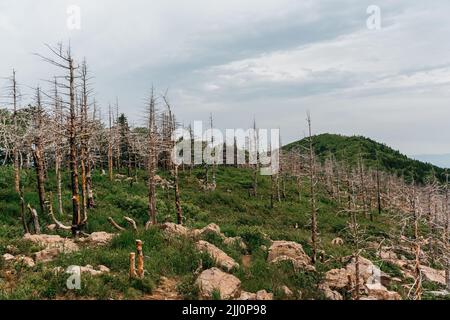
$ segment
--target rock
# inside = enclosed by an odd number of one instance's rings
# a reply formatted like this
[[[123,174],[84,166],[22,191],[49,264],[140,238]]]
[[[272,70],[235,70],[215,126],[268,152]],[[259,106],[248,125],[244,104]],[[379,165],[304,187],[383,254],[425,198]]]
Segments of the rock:
[[[429,293],[432,295],[439,297],[443,297],[450,296],[450,292],[446,290],[441,290],[439,291],[430,291]]]
[[[240,297],[236,299],[239,300],[256,300],[256,295],[255,293],[245,292],[247,291],[242,291]]]
[[[7,253],[2,256],[4,261],[7,262],[13,261],[15,260],[15,256],[12,255],[8,253]]]
[[[389,290],[382,284],[387,284],[392,281],[391,277],[384,273],[369,260],[359,256],[359,281],[361,284],[361,290],[368,295],[361,297],[367,300],[401,300],[401,296],[397,293]],[[356,281],[355,272],[356,267],[354,258],[350,263],[344,268],[331,270],[326,273],[324,282],[320,286],[326,297],[330,299],[334,296],[338,297],[333,289],[350,289]]]
[[[80,269],[81,273],[89,273],[89,274],[94,276],[99,275],[103,272],[93,269],[93,267],[89,265],[86,266],[81,266]]]
[[[446,285],[445,275],[445,271],[441,270],[437,270],[427,266],[421,265],[420,268],[422,274],[425,280],[428,281],[438,283],[442,285]]]
[[[87,241],[95,245],[103,245],[107,244],[111,241],[114,236],[114,234],[112,234],[105,232],[93,232],[88,236]]]
[[[35,266],[35,262],[34,261],[31,257],[24,256],[21,256],[17,257],[16,261],[27,267],[32,268]]]
[[[14,255],[15,255],[19,253],[19,248],[18,250],[17,246],[13,245],[7,245],[6,248],[7,253]]]
[[[240,266],[239,265],[235,260],[230,257],[224,252],[223,251],[212,244],[206,241],[201,240],[196,243],[197,250],[208,253],[216,262],[219,266],[223,268],[227,271],[229,271],[234,268],[238,268]]]
[[[269,249],[269,252],[267,261],[270,263],[276,263],[280,261],[292,261],[295,268],[304,268],[311,271],[316,270],[311,264],[311,260],[309,256],[305,253],[301,245],[295,242],[283,241],[274,241]]]
[[[394,260],[398,260],[398,257],[396,253],[389,248],[387,247],[382,247],[379,253],[380,258],[383,260],[389,261]]]
[[[58,248],[49,248],[40,251],[33,254],[34,260],[36,263],[41,262],[43,263],[52,261],[54,259],[61,253],[61,250]]]
[[[167,222],[162,225],[162,229],[164,230],[164,233],[170,236],[188,236],[189,232],[189,230],[185,227],[181,225],[173,223]]]
[[[287,297],[289,297],[293,296],[293,292],[285,285],[282,285],[280,289],[283,294]]]
[[[324,282],[328,288],[341,289],[347,287],[349,284],[349,280],[347,275],[347,271],[344,267],[340,269],[333,269],[325,273],[325,280]]]
[[[247,251],[248,250],[247,246],[244,242],[241,237],[226,237],[223,242],[227,245],[233,245],[237,244],[238,245],[240,249]]]
[[[30,241],[39,245],[47,249],[56,248],[60,250],[60,252],[69,253],[74,252],[79,250],[78,245],[72,240],[67,238],[63,238],[57,235],[50,235],[42,234],[38,235],[34,234],[33,235],[29,234],[25,234],[23,239]]]
[[[67,238],[63,238],[57,235],[49,235],[43,234],[37,235],[25,234],[24,239],[35,243],[44,248],[44,249],[40,251],[33,254],[35,262],[48,262],[52,260],[62,253],[70,253],[78,251],[79,249],[78,245],[72,240]]]
[[[226,299],[226,300],[240,297],[241,293],[241,281],[236,277],[232,275],[226,273],[217,268],[212,268],[202,272],[196,280],[196,284],[200,291],[200,298],[205,299],[211,299],[215,291],[219,292],[221,299]]]
[[[224,236],[221,232],[220,227],[216,224],[212,223],[201,229],[200,230],[199,235],[201,236],[205,236],[209,234],[215,234],[221,237],[225,237]]]
[[[344,240],[342,238],[338,237],[334,239],[331,242],[332,245],[335,246],[340,246],[344,245]]]
[[[93,276],[101,275],[101,274],[110,272],[110,269],[105,266],[101,265],[98,266],[96,270],[92,265],[87,265],[85,266],[76,266],[74,267],[79,267],[81,273],[87,273]],[[61,271],[57,269],[56,271]]]
[[[330,287],[324,284],[320,284],[322,285],[319,285],[319,289],[323,292],[326,299],[331,300],[343,300],[343,296],[338,292],[331,289],[330,288]]]
[[[396,292],[387,290],[388,289],[381,284],[379,283],[375,284],[366,284],[366,286],[368,290],[368,294],[366,298],[364,299],[371,300],[402,300],[401,296]]]
[[[57,227],[56,224],[51,224],[47,226],[46,229],[50,231],[54,231]]]
[[[260,250],[265,251],[267,251],[268,250],[267,246],[263,245],[261,245],[260,248]]]
[[[265,290],[261,290],[257,292],[256,293],[256,300],[273,300],[273,293],[269,293]]]
[[[111,270],[107,267],[103,265],[99,265],[97,268],[100,272],[105,273],[109,273],[110,271]]]

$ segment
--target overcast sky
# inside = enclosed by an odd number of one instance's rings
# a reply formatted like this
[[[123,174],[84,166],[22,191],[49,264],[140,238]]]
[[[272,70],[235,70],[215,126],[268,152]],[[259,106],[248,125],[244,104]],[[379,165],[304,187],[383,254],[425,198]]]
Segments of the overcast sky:
[[[35,56],[35,52],[47,54],[44,43],[71,42],[76,58],[86,57],[94,75],[96,97],[104,109],[118,96],[121,108],[135,124],[141,124],[145,99],[153,83],[160,94],[167,89],[179,121],[186,124],[195,120],[207,120],[211,111],[218,128],[248,128],[255,116],[259,127],[282,129],[283,144],[304,137],[306,111],[311,110],[315,134],[325,132],[364,135],[385,143],[407,154],[433,154],[450,153],[450,20],[450,2],[446,0],[421,1],[417,0],[191,0],[138,1],[100,0],[90,1],[0,0],[0,77],[7,77],[14,66],[24,94],[31,92],[26,86],[47,85],[43,79],[50,79],[56,71]],[[76,4],[81,8],[81,30],[70,30],[67,26],[67,7]],[[381,30],[368,30],[366,23],[369,16],[366,11],[370,4],[381,8]]]

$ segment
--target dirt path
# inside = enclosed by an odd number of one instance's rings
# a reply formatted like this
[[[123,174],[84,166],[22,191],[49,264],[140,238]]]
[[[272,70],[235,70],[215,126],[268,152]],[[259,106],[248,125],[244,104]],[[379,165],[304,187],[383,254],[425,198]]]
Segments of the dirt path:
[[[165,277],[161,277],[159,286],[155,289],[153,290],[152,294],[144,297],[144,300],[182,300],[183,298],[177,291],[177,286],[178,282],[176,279],[172,278],[170,279]]]

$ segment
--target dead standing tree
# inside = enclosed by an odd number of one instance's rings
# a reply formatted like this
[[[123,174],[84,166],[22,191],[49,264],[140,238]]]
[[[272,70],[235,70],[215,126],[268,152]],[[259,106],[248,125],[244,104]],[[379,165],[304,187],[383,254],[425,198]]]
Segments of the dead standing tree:
[[[311,232],[312,254],[312,260],[314,264],[317,260],[318,246],[319,239],[318,238],[317,208],[316,203],[316,183],[317,185],[316,173],[315,152],[314,152],[312,131],[311,118],[309,113],[307,114],[308,134],[308,157],[309,171],[310,193],[310,199],[311,221]]]
[[[33,139],[31,148],[32,150],[33,156],[37,179],[37,185],[39,200],[41,214],[45,214],[45,205],[46,197],[45,188],[44,155],[44,141],[43,141],[45,133],[44,132],[44,110],[42,105],[41,92],[39,86],[36,90],[35,102],[36,104],[33,111]]]
[[[157,166],[157,158],[158,154],[157,145],[158,136],[156,124],[156,102],[153,87],[151,93],[148,104],[148,141],[147,139],[148,147],[148,160],[147,164],[148,178],[148,213],[149,219],[146,225],[146,230],[152,225],[156,225],[157,221],[156,217],[157,213],[156,208],[156,183],[155,179]]]
[[[61,69],[65,72],[64,76],[60,77],[63,81],[59,81],[59,87],[67,91],[64,94],[68,97],[68,101],[61,101],[69,108],[69,114],[67,126],[67,132],[69,143],[69,154],[72,196],[72,224],[71,228],[73,237],[78,237],[82,231],[82,225],[80,205],[78,166],[78,152],[77,147],[79,132],[77,124],[76,91],[76,70],[79,68],[76,64],[72,55],[70,46],[66,49],[64,49],[61,43],[56,47],[46,45],[54,57],[53,59],[40,55],[38,55],[45,61]]]
[[[162,140],[165,141],[163,148],[167,149],[168,160],[174,182],[175,202],[176,209],[177,213],[177,224],[182,224],[183,220],[183,214],[182,210],[180,193],[179,184],[179,165],[173,161],[172,156],[172,152],[175,146],[175,141],[173,141],[173,137],[176,126],[175,116],[173,115],[170,104],[166,96],[162,96],[167,107],[167,124],[168,129],[162,131],[165,131],[165,138]],[[213,173],[213,180],[215,180],[215,173]]]
[[[12,140],[13,148],[13,163],[14,169],[15,187],[15,191],[20,195],[20,168],[19,149],[18,128],[19,130],[18,123],[18,99],[19,97],[18,86],[16,78],[16,72],[13,68],[12,76],[10,79],[11,84],[9,90],[10,88],[10,95],[12,99],[13,109],[13,120],[12,118],[13,126],[13,142]]]

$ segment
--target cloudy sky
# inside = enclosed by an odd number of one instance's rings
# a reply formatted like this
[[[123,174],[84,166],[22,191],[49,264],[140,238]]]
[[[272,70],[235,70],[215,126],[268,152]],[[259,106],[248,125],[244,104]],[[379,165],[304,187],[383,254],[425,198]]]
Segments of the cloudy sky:
[[[311,110],[314,131],[348,134],[361,134],[386,143],[407,154],[450,154],[450,42],[448,38],[450,31],[450,2],[446,0],[421,1],[417,0],[172,0],[157,1],[131,0],[62,1],[0,0],[0,77],[7,77],[15,67],[26,100],[29,86],[46,85],[44,80],[52,77],[56,70],[42,62],[34,53],[48,54],[43,43],[71,42],[76,58],[86,57],[95,77],[94,82],[97,99],[104,108],[118,96],[121,110],[127,113],[134,123],[141,124],[145,98],[153,84],[161,94],[167,89],[179,121],[186,124],[195,120],[207,120],[212,111],[218,128],[245,128],[250,126],[255,116],[259,127],[282,129],[283,144],[304,137],[306,111]],[[381,30],[370,30],[367,26],[367,9],[371,4],[381,8]],[[72,31],[67,26],[69,5],[77,5],[81,10],[81,29]]]

